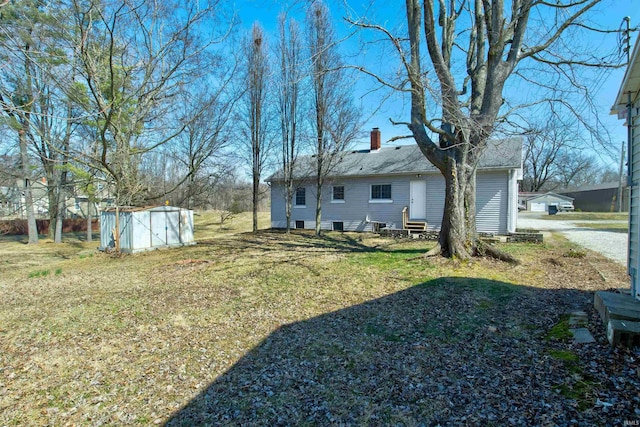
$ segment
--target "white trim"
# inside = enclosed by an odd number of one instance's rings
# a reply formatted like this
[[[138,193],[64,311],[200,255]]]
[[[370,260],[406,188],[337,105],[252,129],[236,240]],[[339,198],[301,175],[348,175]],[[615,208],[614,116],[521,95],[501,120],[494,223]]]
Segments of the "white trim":
[[[306,196],[307,198],[306,192],[306,188],[304,187],[299,187],[295,189],[293,196],[293,207],[296,208],[306,208]],[[304,199],[305,203],[301,205],[297,204],[298,199],[297,195],[299,190],[301,190],[304,195]]]
[[[345,190],[345,185],[343,184],[339,184],[335,185],[331,185],[331,203],[345,203],[345,197],[346,199]],[[342,192],[343,198],[341,199],[334,199],[334,195],[335,191],[333,190],[337,187],[342,187]]]
[[[387,199],[382,199],[384,198],[377,199],[373,199],[372,196],[372,188],[374,185],[379,186],[389,186],[390,190],[390,194],[392,198],[393,195],[393,185],[390,183],[373,183],[369,184],[369,194],[370,196],[369,203],[393,203],[393,198]]]

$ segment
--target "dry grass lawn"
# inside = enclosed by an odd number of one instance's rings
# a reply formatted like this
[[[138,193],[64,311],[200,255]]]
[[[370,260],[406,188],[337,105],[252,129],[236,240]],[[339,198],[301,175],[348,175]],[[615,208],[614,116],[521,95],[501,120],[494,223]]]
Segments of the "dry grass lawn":
[[[417,361],[415,352],[458,348],[470,338],[477,341],[494,331],[510,342],[534,340],[544,356],[544,336],[559,319],[563,310],[537,309],[536,299],[562,307],[570,300],[586,308],[592,291],[627,285],[624,269],[591,252],[579,257],[570,256],[571,244],[556,236],[543,245],[509,244],[501,247],[523,259],[519,267],[483,259],[464,264],[457,261],[414,259],[433,244],[422,240],[391,240],[368,234],[328,233],[320,239],[306,232],[283,233],[264,230],[255,235],[249,232],[249,215],[240,215],[220,229],[216,215],[207,213],[196,217],[196,246],[116,257],[96,251],[99,242],[88,243],[71,235],[63,245],[45,241],[34,247],[13,239],[0,242],[0,425],[121,425],[229,423],[287,424],[288,419],[311,424],[356,423],[408,425],[443,414],[449,403],[442,399],[413,400],[405,394],[396,402],[368,384],[362,372],[380,376],[379,390],[393,389],[394,378],[385,376],[385,371],[404,364],[402,353],[412,358],[405,366],[423,366],[407,376],[430,376],[422,360],[444,360],[448,354],[429,354]],[[273,358],[275,350],[280,358],[290,350],[296,359],[268,363],[292,364],[303,372],[285,374],[290,384],[313,371],[313,380],[296,382],[296,393],[309,399],[297,405],[289,403],[291,387],[269,385],[253,391],[252,384],[264,384],[250,375],[268,375],[269,369],[255,358],[264,353]],[[277,337],[289,328],[315,327],[326,319],[314,342],[278,344]],[[242,391],[226,397],[236,407],[215,409],[211,390],[228,390],[235,387]],[[490,353],[506,343],[488,340],[480,350]],[[380,351],[390,352],[389,367],[378,366]],[[580,298],[555,297],[559,291],[571,291]],[[506,309],[511,304],[530,307],[533,312]],[[401,305],[375,312],[375,303]],[[347,380],[331,377],[333,363]],[[543,366],[556,366],[550,357]],[[276,416],[274,408],[288,408]],[[250,374],[241,369],[250,362]],[[433,342],[443,343],[443,347],[430,347]]]

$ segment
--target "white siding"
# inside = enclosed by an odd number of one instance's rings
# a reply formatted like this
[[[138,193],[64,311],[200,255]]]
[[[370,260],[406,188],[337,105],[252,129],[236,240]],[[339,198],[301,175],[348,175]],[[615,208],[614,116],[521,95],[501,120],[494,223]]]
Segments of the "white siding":
[[[441,174],[434,176],[430,176],[427,180],[427,222],[428,230],[435,231],[440,229],[444,211],[445,191],[445,181]]]
[[[640,168],[640,137],[638,134],[637,127],[640,123],[640,119],[637,113],[640,103],[636,102],[632,111],[636,113],[632,118],[631,155],[629,160],[631,165],[630,203],[629,214],[629,218],[630,224],[629,228],[628,263],[628,267],[631,278],[631,291],[633,296],[640,299],[640,275],[638,271],[640,251],[639,252],[640,238]]]
[[[408,176],[351,178],[347,180],[327,182],[323,193],[321,226],[322,230],[331,230],[334,222],[343,222],[345,231],[371,231],[371,222],[384,222],[391,228],[402,229],[402,209],[409,205],[410,181],[416,178],[414,174]],[[504,171],[499,172],[479,173],[477,177],[477,190],[476,203],[478,232],[505,233],[509,231],[509,177],[515,178],[515,174]],[[440,229],[444,207],[445,189],[443,177],[439,174],[428,174],[421,177],[426,180],[427,225],[429,230],[435,231]],[[292,209],[292,226],[298,221],[304,221],[305,228],[310,229],[315,227],[316,192],[314,184],[306,184],[306,207]],[[271,223],[273,228],[284,228],[286,224],[283,193],[281,183],[273,182],[271,186]],[[392,188],[392,203],[374,203],[370,201],[370,188],[371,184],[390,184]],[[344,185],[345,198],[343,203],[332,203],[331,196],[332,185]],[[513,195],[513,211],[517,212],[517,196]],[[511,227],[515,228],[515,219]]]
[[[496,233],[503,233],[507,231],[508,211],[508,182],[508,172],[478,174],[476,182],[476,221],[477,231],[481,232]]]
[[[326,230],[331,230],[334,222],[343,222],[345,231],[371,231],[371,222],[385,222],[392,228],[402,228],[402,210],[409,203],[409,183],[412,176],[389,177],[373,177],[353,178],[343,181],[337,180],[326,183],[322,196],[322,208],[321,229]],[[304,208],[292,208],[292,224],[296,221],[304,221],[306,229],[315,228],[316,192],[315,184],[302,184],[306,189],[306,204]],[[286,224],[282,184],[274,182],[271,187],[272,204],[271,202],[272,228],[284,228]],[[391,184],[392,198],[390,202],[370,202],[370,188],[372,184]],[[331,201],[331,189],[332,185],[344,185],[344,202]]]
[[[508,229],[507,231],[512,233],[516,231],[517,227],[518,211],[518,179],[519,175],[518,170],[511,170],[509,173],[509,191],[508,202],[509,220],[507,225]]]
[[[286,228],[285,200],[284,199],[284,189],[282,184],[277,182],[273,182],[271,186],[271,228]]]

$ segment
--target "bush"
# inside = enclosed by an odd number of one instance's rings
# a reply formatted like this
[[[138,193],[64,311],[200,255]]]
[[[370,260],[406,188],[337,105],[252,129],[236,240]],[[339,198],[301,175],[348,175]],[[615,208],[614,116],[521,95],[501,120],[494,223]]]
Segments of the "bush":
[[[17,219],[15,220],[8,220],[0,221],[0,235],[27,235],[28,233],[27,220]],[[79,218],[81,219],[67,219],[63,220],[63,233],[76,232],[86,232],[87,228],[86,226],[87,222],[86,219]],[[50,220],[36,220],[38,234],[46,234],[49,232]],[[95,218],[92,222],[92,231],[96,232],[99,231],[99,221]]]

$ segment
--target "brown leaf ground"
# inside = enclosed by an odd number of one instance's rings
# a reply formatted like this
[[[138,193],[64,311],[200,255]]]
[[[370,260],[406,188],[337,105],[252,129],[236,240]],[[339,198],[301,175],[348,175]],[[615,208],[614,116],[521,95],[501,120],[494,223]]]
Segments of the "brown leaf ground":
[[[523,260],[519,267],[484,259],[467,263],[440,259],[414,259],[433,244],[425,241],[397,241],[364,234],[330,233],[320,239],[306,233],[283,234],[278,232],[242,233],[249,221],[241,216],[220,233],[213,214],[198,217],[197,246],[118,257],[95,252],[95,246],[70,237],[65,244],[44,243],[33,247],[5,239],[0,247],[0,425],[220,425],[357,425],[616,425],[638,419],[634,409],[638,406],[637,353],[620,349],[610,351],[604,339],[603,328],[592,309],[593,291],[627,286],[624,268],[594,253],[578,249],[559,237],[551,237],[544,245],[508,244],[500,247]],[[596,344],[577,346],[562,337],[563,313],[575,307],[588,310]]]

